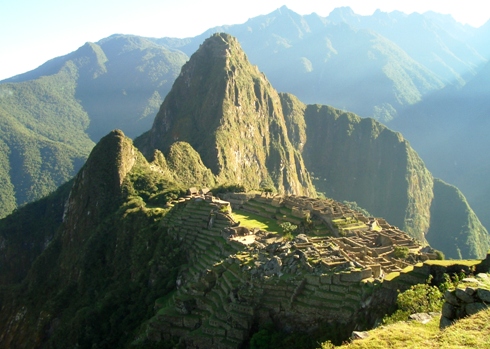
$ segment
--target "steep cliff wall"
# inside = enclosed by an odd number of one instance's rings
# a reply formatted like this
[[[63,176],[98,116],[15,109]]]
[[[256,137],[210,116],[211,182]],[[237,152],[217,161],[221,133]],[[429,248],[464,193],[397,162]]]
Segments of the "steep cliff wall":
[[[395,225],[422,241],[429,227],[430,217],[430,207],[433,197],[433,178],[421,160],[400,134],[394,132],[372,119],[362,119],[351,113],[344,112],[327,106],[311,105],[304,107],[305,129],[304,134],[297,132],[292,134],[299,134],[302,153],[306,166],[312,174],[316,188],[327,196],[340,200],[355,201],[374,215],[386,218]],[[292,112],[302,107],[292,107]]]
[[[427,234],[427,240],[431,246],[444,252],[447,258],[483,258],[487,253],[490,247],[490,239],[487,231],[469,205],[463,195],[457,188],[439,180],[434,181],[434,199],[431,206],[431,220],[430,228]]]

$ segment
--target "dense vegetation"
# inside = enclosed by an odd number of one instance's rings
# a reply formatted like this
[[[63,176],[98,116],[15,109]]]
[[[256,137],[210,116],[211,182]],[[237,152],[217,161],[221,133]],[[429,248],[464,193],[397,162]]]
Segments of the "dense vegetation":
[[[2,204],[0,210],[0,217],[4,217],[16,207],[43,197],[74,176],[85,160],[94,143],[84,132],[89,123],[89,117],[75,99],[75,78],[78,69],[72,64],[68,63],[56,74],[40,78],[30,82],[0,84],[1,97],[0,102],[0,143],[2,150],[0,167],[3,182],[0,188],[0,200]]]
[[[439,250],[443,251],[447,258],[462,258],[462,256],[468,256],[464,258],[478,258],[486,254],[490,245],[489,235],[476,216],[472,211],[463,195],[457,188],[439,180],[434,181],[434,200],[431,207],[431,227],[427,234],[427,239],[431,246]],[[449,230],[453,234],[448,234]]]
[[[2,180],[0,187],[0,217],[4,217],[17,207],[45,196],[73,177],[83,164],[95,142],[114,128],[123,129],[134,137],[150,127],[153,118],[185,59],[185,55],[165,49],[144,39],[124,36],[113,36],[96,44],[88,43],[72,53],[48,62],[34,71],[9,79],[0,85],[0,173]]]
[[[6,345],[20,340],[25,346],[34,347],[43,343],[51,347],[71,347],[92,348],[95,343],[100,348],[124,347],[130,343],[143,320],[153,315],[153,306],[156,299],[168,293],[174,288],[177,269],[185,262],[179,248],[179,242],[169,238],[159,221],[166,211],[161,208],[169,200],[182,195],[183,191],[179,185],[162,172],[150,170],[150,166],[121,133],[113,133],[100,142],[74,182],[70,197],[67,203],[68,185],[62,188],[48,198],[27,206],[0,223],[2,246],[9,251],[1,261],[3,270],[12,270],[2,275],[1,304],[3,305],[1,319],[2,323],[16,323],[10,330],[1,334],[2,343]],[[26,246],[33,246],[25,255],[12,255]],[[16,309],[24,309],[22,315],[14,320]],[[124,179],[120,183],[117,174]]]

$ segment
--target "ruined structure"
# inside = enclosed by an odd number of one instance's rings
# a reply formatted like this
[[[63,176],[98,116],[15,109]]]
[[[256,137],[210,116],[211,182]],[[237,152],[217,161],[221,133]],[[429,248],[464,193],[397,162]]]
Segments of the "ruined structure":
[[[430,253],[425,253],[421,245],[401,231],[382,220],[366,217],[333,200],[290,196],[285,197],[262,194],[227,194],[221,199],[192,190],[186,197],[173,202],[171,209],[162,222],[173,236],[183,242],[188,254],[188,264],[182,268],[177,281],[177,290],[169,296],[156,302],[157,314],[148,324],[147,338],[158,341],[179,338],[188,347],[238,348],[249,338],[253,325],[272,321],[285,330],[310,332],[322,324],[341,324],[352,331],[360,318],[371,325],[380,311],[379,302],[393,303],[400,285],[393,285],[383,279],[390,273],[399,272],[410,265],[412,270],[407,282],[425,282],[428,272],[420,262],[433,257]],[[234,220],[231,209],[251,211],[263,216],[299,225],[306,234],[299,234],[291,240],[285,239],[280,232],[269,232],[244,227]]]

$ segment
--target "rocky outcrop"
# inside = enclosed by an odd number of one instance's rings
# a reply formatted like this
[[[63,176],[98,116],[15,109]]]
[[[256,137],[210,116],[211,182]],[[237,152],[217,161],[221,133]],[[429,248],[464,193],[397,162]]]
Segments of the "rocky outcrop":
[[[488,284],[489,274],[478,274],[476,278],[470,278],[462,279],[463,283],[470,283],[474,286],[465,286],[462,288],[458,287],[451,291],[446,291],[444,295],[445,302],[442,308],[442,314],[439,327],[444,328],[451,325],[455,321],[464,317],[472,315],[480,311],[488,308],[490,304],[490,290],[488,287],[478,286],[482,284],[481,279],[486,280]]]

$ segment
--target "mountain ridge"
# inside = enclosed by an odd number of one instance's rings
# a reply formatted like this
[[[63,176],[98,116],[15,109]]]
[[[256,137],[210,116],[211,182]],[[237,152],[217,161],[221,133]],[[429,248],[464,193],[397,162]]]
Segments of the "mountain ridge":
[[[170,145],[176,141],[185,141],[200,154],[204,164],[217,176],[217,183],[229,182],[243,185],[247,190],[265,188],[265,182],[271,183],[275,192],[302,195],[315,185],[317,190],[337,200],[354,201],[374,215],[384,217],[423,242],[430,228],[431,206],[435,200],[433,191],[434,179],[420,158],[403,137],[372,119],[361,117],[326,106],[306,105],[290,94],[277,94],[263,75],[249,63],[237,40],[228,34],[212,34],[186,64],[163,104],[150,131],[134,141],[149,159],[156,149],[166,154]],[[471,217],[476,232],[483,231],[482,239],[471,238],[464,243],[473,246],[462,250],[474,257],[484,256],[489,243],[485,237],[486,231],[476,216]],[[271,166],[268,158],[274,157],[274,137],[285,140],[279,148],[282,157]],[[284,175],[280,172],[289,168],[297,169],[297,176]],[[248,178],[246,171],[257,166],[256,170]],[[240,154],[250,154],[249,158],[238,159]],[[312,184],[304,180],[315,177]],[[448,252],[449,258],[458,256]],[[239,166],[246,166],[246,170],[241,170]],[[247,142],[253,138],[252,146]],[[267,117],[269,124],[263,122]]]
[[[349,199],[367,197],[366,202],[374,200],[355,186],[355,176],[368,172],[366,178],[380,183],[392,181],[397,191],[385,190],[394,206],[400,193],[404,202],[399,209],[404,225],[422,229],[425,223],[409,221],[406,217],[427,219],[431,193],[425,193],[434,180],[418,156],[401,136],[372,119],[367,119],[327,106],[302,104],[294,95],[277,93],[258,70],[248,62],[236,39],[227,34],[216,34],[206,40],[184,68],[164,102],[151,130],[133,142],[120,131],[112,131],[100,140],[73,181],[62,187],[48,199],[26,206],[0,222],[0,249],[5,252],[0,259],[0,268],[10,271],[0,281],[0,322],[7,330],[0,333],[0,345],[6,347],[94,347],[144,347],[148,345],[175,346],[182,340],[186,346],[218,343],[237,348],[265,323],[286,324],[314,339],[321,332],[342,339],[362,319],[367,327],[381,318],[396,299],[397,290],[418,282],[425,283],[433,269],[428,265],[414,263],[437,255],[383,220],[363,217],[331,199],[315,200],[302,196],[273,196],[270,192],[307,194],[312,177],[329,180],[325,189],[345,182],[352,187]],[[295,233],[291,242],[274,232],[259,232],[238,236],[246,228],[230,216],[230,203],[212,196],[204,186],[215,184],[217,193],[229,184],[232,189],[262,189],[262,196],[244,192],[235,194],[235,202],[244,201],[265,218],[274,212],[274,220],[288,219],[312,236]],[[232,159],[236,159],[236,149],[254,147],[259,171],[247,174],[248,161],[231,162],[224,154],[220,164],[220,151],[207,153],[193,143],[196,136],[224,153],[230,148]],[[348,251],[365,259],[360,268],[324,237],[315,234],[338,234],[337,244],[354,243]],[[382,283],[373,279],[381,277],[381,270],[402,270],[399,266],[411,265],[414,271]],[[369,230],[371,256],[354,242],[364,238],[364,234],[348,231],[354,226]],[[364,269],[371,259],[388,253],[397,260]],[[233,173],[243,170],[233,165],[244,166],[241,181],[227,184]],[[250,247],[243,243],[249,235],[261,237],[259,243]],[[469,226],[478,224],[477,217],[464,214]],[[196,120],[202,116],[206,133],[201,135]],[[202,194],[194,195],[196,188],[190,189],[186,197],[184,188],[199,185]],[[326,217],[327,221],[306,213],[305,208]],[[307,170],[306,161],[316,165],[314,175]],[[23,244],[31,239],[32,247],[26,250]],[[461,192],[453,191],[458,199],[463,203]],[[400,252],[406,251],[406,260],[400,260]],[[175,130],[179,131],[178,138],[169,137]],[[328,173],[333,169],[339,169],[335,177]],[[239,124],[238,133],[229,135]],[[328,256],[321,260],[320,250]],[[431,194],[447,203],[446,198]]]
[[[184,54],[165,49],[145,39],[116,35],[96,43],[87,43],[72,53],[49,61],[35,70],[3,81],[0,85],[0,104],[1,122],[0,137],[3,153],[0,167],[5,183],[0,190],[0,217],[4,217],[18,207],[48,194],[73,177],[82,166],[96,141],[114,128],[123,129],[134,137],[147,130],[173,80],[184,61]]]
[[[256,67],[252,67],[235,39],[226,34],[215,34],[193,55],[188,63],[182,68],[182,72],[162,105],[151,130],[136,140],[136,144],[147,144],[142,149],[145,154],[150,155],[156,149],[166,152],[173,141],[180,140],[188,142],[201,156],[205,165],[224,182],[237,182],[250,189],[258,189],[266,182],[272,181],[280,192],[314,195],[315,192],[301,158],[297,155],[288,138],[279,96]],[[193,100],[189,101],[188,96],[193,96]]]

